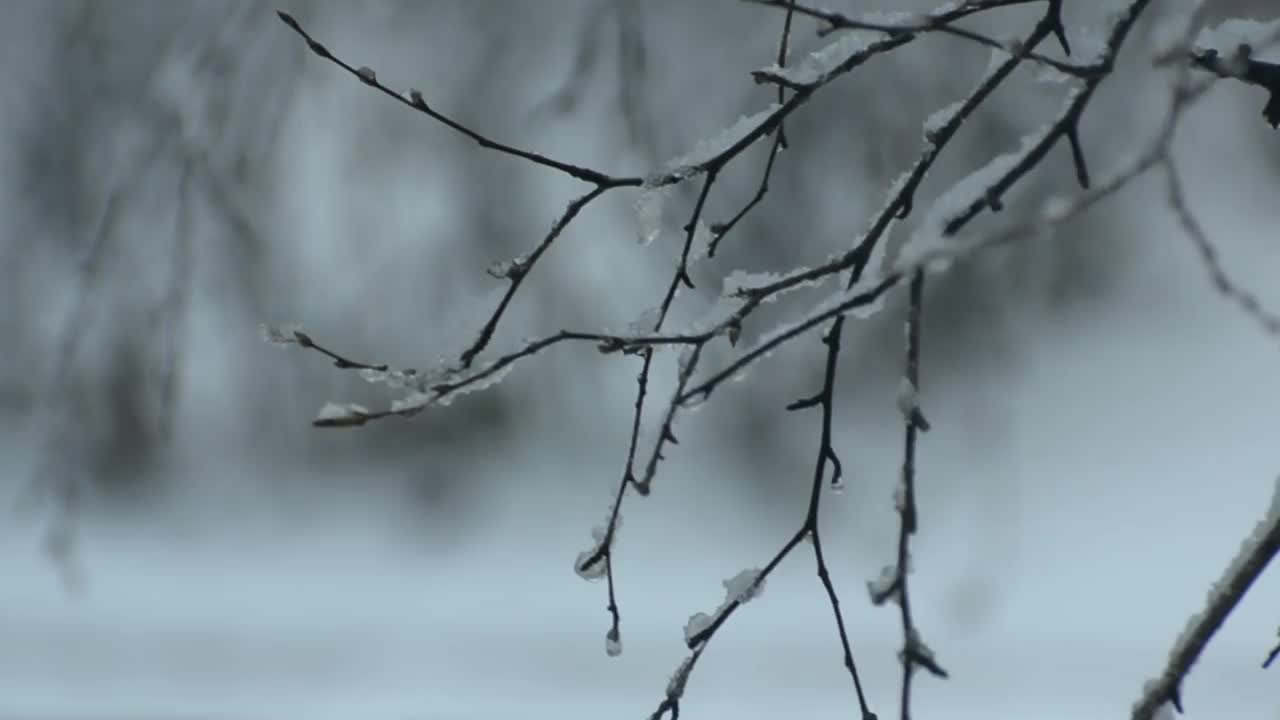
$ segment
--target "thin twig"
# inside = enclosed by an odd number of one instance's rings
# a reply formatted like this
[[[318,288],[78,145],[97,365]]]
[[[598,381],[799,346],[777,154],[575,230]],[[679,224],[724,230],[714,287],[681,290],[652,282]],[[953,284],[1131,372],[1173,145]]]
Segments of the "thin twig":
[[[1172,703],[1179,712],[1184,712],[1180,691],[1181,683],[1214,635],[1270,562],[1280,551],[1280,478],[1274,489],[1269,509],[1253,531],[1245,540],[1236,556],[1213,586],[1204,610],[1192,617],[1171,650],[1166,664],[1159,677],[1147,683],[1132,712],[1131,720],[1152,720],[1157,710],[1166,703]]]

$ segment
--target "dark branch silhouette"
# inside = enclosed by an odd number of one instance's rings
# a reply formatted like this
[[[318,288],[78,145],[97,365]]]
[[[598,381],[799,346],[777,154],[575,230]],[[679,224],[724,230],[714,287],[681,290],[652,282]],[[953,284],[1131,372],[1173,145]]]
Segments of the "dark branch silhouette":
[[[878,306],[904,280],[908,286],[905,366],[898,396],[904,435],[901,474],[894,504],[899,517],[896,558],[869,587],[872,603],[897,602],[902,626],[900,718],[909,720],[915,670],[947,678],[915,623],[909,590],[910,540],[920,526],[916,456],[921,433],[931,429],[920,402],[922,323],[927,274],[988,248],[1046,235],[1152,169],[1165,170],[1170,208],[1199,253],[1217,289],[1274,334],[1280,334],[1280,318],[1232,281],[1188,205],[1170,150],[1178,120],[1209,84],[1192,82],[1192,69],[1265,87],[1271,94],[1264,114],[1273,127],[1280,123],[1280,66],[1254,60],[1246,44],[1224,59],[1217,50],[1192,48],[1189,28],[1175,54],[1180,68],[1160,132],[1131,157],[1096,179],[1087,164],[1081,122],[1099,87],[1113,75],[1120,52],[1150,0],[1130,0],[1107,27],[1101,53],[1087,65],[1055,59],[1038,49],[1050,37],[1068,57],[1072,51],[1059,0],[968,0],[896,23],[875,17],[856,18],[783,0],[751,0],[785,12],[774,64],[749,73],[754,82],[772,86],[777,102],[715,142],[647,174],[615,175],[498,142],[432,108],[419,90],[395,91],[378,81],[376,71],[341,60],[283,11],[278,16],[318,56],[335,64],[355,78],[487,148],[569,176],[593,186],[572,201],[530,252],[490,268],[490,275],[510,282],[497,307],[456,361],[425,372],[351,360],[299,331],[268,330],[269,340],[319,352],[341,367],[409,394],[386,409],[372,411],[356,405],[328,404],[314,424],[325,427],[353,427],[393,415],[406,417],[496,383],[520,361],[558,343],[591,343],[601,354],[639,359],[626,459],[604,524],[594,530],[594,544],[578,556],[574,569],[586,578],[607,578],[607,651],[621,652],[621,612],[616,590],[614,545],[628,493],[650,495],[661,463],[679,442],[674,430],[676,418],[777,348],[818,329],[826,356],[820,389],[785,406],[787,411],[820,410],[821,421],[808,503],[798,526],[760,568],[726,581],[727,599],[714,613],[693,616],[684,637],[691,653],[678,665],[652,717],[677,719],[689,678],[712,639],[744,603],[757,596],[774,570],[804,541],[811,542],[818,578],[831,608],[838,639],[863,720],[875,720],[855,662],[852,637],[824,555],[819,515],[824,488],[841,488],[848,479],[832,437],[841,346],[848,314]],[[720,314],[687,330],[666,327],[681,289],[695,289],[690,268],[704,256],[715,256],[727,236],[756,208],[767,202],[773,170],[790,142],[784,123],[816,94],[879,56],[900,50],[929,33],[995,49],[994,61],[966,97],[928,120],[921,154],[899,177],[850,248],[820,264],[723,290]],[[653,322],[638,331],[623,334],[564,329],[495,356],[488,351],[500,321],[534,266],[586,206],[613,189],[634,188],[649,193],[696,179],[701,182]],[[913,214],[918,189],[959,130],[1023,63],[1039,64],[1068,78],[1062,106],[1049,123],[945,193],[916,224],[916,232],[898,258],[873,273],[867,271],[894,223]],[[1228,587],[1173,652],[1168,669],[1135,706],[1134,719],[1146,720],[1165,701],[1181,707],[1179,683],[1227,614],[1275,552],[1280,533],[1273,525],[1226,579]],[[964,231],[983,211],[1002,212],[1007,193],[1048,160],[1052,150],[1064,141],[1080,192],[1037,215],[984,235]],[[715,185],[747,149],[771,137],[767,158],[754,195],[725,221],[705,222]],[[840,290],[764,333],[749,347],[738,348],[743,328],[761,306],[797,289],[842,279]],[[1044,11],[1024,38],[1003,42],[955,23],[979,14],[1039,3]],[[817,34],[865,33],[860,42],[830,46],[824,61],[787,62],[796,17],[812,18],[822,24]],[[650,403],[652,371],[661,347],[679,348],[675,386],[665,403]],[[725,338],[734,356],[717,369],[702,368],[709,344]],[[650,449],[640,447],[646,416],[657,422]],[[1280,653],[1280,645],[1267,657],[1264,668]]]

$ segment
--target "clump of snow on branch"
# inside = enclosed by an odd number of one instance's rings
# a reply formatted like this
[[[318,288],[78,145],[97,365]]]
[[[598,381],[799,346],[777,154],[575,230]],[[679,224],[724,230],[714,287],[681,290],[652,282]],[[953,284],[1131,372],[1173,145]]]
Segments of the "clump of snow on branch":
[[[606,553],[613,547],[623,522],[623,515],[611,502],[606,515],[605,524],[594,526],[591,531],[593,543],[589,548],[579,553],[574,563],[575,571],[580,577],[589,581],[596,581],[605,577],[607,573]],[[609,521],[613,523],[611,533],[609,527]]]
[[[344,403],[326,402],[315,417],[315,422],[334,425],[351,424],[359,424],[370,415],[369,409],[356,403]]]
[[[412,387],[419,378],[417,372],[412,369],[403,370],[392,368],[381,370],[370,368],[362,368],[358,373],[360,377],[370,383],[376,384],[380,383],[392,388],[397,389]]]
[[[745,604],[763,593],[764,581],[762,571],[758,568],[748,568],[722,582],[726,591],[726,597],[712,614],[697,612],[690,617],[684,629],[684,640],[691,649],[695,648],[707,639],[703,634],[709,628],[732,606]]]
[[[761,577],[761,572],[758,568],[744,569],[733,577],[722,582],[726,588],[727,600],[736,600],[740,603],[745,603],[761,595],[764,583]]]
[[[494,262],[486,269],[486,273],[497,279],[516,279],[525,274],[528,270],[530,263],[529,257],[522,255],[511,259],[498,261]]]
[[[685,642],[690,645],[696,644],[695,639],[711,626],[714,620],[713,617],[703,612],[697,612],[690,616],[684,628],[684,634]]]
[[[1280,19],[1265,22],[1243,19],[1228,19],[1214,27],[1201,30],[1196,37],[1195,45],[1204,49],[1214,49],[1225,55],[1229,55],[1242,45],[1248,45],[1256,54],[1250,56],[1256,59],[1263,60],[1280,61],[1280,48],[1272,47],[1280,37]]]
[[[952,122],[963,109],[965,105],[964,101],[956,101],[934,112],[924,122],[924,136],[928,142],[937,144],[941,130]]]
[[[913,424],[921,430],[928,430],[929,426],[920,408],[918,388],[910,378],[904,375],[899,382],[896,394],[896,400],[897,406],[903,417],[905,422]]]
[[[622,646],[620,636],[620,631],[615,627],[609,630],[606,634],[606,654],[611,657],[616,657],[622,654]]]
[[[881,570],[879,574],[875,579],[867,581],[867,588],[872,603],[878,606],[883,604],[896,591],[899,575],[897,565],[885,565]]]
[[[946,673],[937,662],[934,652],[920,636],[917,630],[913,627],[907,633],[905,645],[903,650],[902,659],[904,663],[914,663],[922,666],[936,675],[945,677]]]
[[[575,571],[581,578],[590,581],[597,581],[604,578],[607,572],[606,563],[602,550],[607,537],[607,529],[603,526],[597,526],[592,528],[591,534],[594,542],[591,547],[579,553],[574,563]],[[591,563],[592,558],[596,558]]]

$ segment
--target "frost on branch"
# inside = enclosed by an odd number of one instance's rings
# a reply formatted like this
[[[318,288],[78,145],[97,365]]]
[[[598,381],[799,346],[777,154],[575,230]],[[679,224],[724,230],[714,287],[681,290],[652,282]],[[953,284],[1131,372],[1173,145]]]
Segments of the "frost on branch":
[[[743,270],[732,271],[724,278],[723,291],[724,297],[747,298],[763,289],[809,272],[812,268],[800,267],[786,272],[769,271],[750,273]],[[820,287],[831,279],[831,275],[823,275],[813,279],[788,284],[783,289],[771,293],[763,298],[762,303],[775,303],[784,295],[795,291]]]
[[[933,145],[939,141],[941,130],[950,124],[962,111],[965,105],[965,101],[956,101],[932,113],[926,120],[924,124],[924,138]]]
[[[500,364],[496,361],[476,372],[470,373],[455,380],[452,376],[446,376],[445,380],[432,384],[430,388],[435,394],[432,399],[433,403],[448,407],[458,397],[471,393],[483,391],[502,382],[515,366],[514,363]]]
[[[1034,149],[1048,138],[1056,130],[1052,124],[1047,124],[1022,137],[1018,150],[997,156],[982,167],[953,185],[935,201],[907,242],[899,259],[902,264],[913,265],[919,262],[923,257],[944,247],[946,237],[952,234],[950,226],[954,219],[973,206],[984,205],[994,211],[1002,210],[1003,206],[998,187],[999,183],[1027,158]],[[1074,100],[1074,92],[1069,95],[1068,101]]]
[[[768,121],[782,107],[774,102],[763,110],[748,116],[740,116],[738,120],[712,137],[699,141],[691,152],[672,159],[665,163],[665,170],[683,179],[693,174],[719,158]]]
[[[791,66],[783,67],[773,64],[754,73],[757,80],[780,82],[794,86],[811,86],[822,83],[837,68],[857,54],[865,52],[875,43],[887,39],[889,35],[879,31],[854,30],[842,32],[836,41],[810,54]]]
[[[389,388],[398,389],[412,387],[419,378],[416,370],[409,368],[404,370],[389,368],[382,370],[370,368],[364,368],[358,371],[361,378],[372,384],[386,384]]]
[[[1134,707],[1132,717],[1136,720],[1146,720],[1153,717],[1158,707],[1170,701],[1180,712],[1182,708],[1180,689],[1182,681],[1218,629],[1222,626],[1230,613],[1280,550],[1280,477],[1275,484],[1270,504],[1264,516],[1242,543],[1240,549],[1217,581],[1212,584],[1207,594],[1204,608],[1191,616],[1173,645],[1161,675],[1145,683],[1142,694]]]

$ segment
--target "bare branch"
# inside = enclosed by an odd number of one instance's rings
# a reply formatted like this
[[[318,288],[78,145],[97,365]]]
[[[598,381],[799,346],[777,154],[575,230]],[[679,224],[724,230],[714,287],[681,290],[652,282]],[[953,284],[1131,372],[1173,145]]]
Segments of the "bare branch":
[[[424,114],[473,140],[482,147],[523,159],[538,165],[554,169],[580,180],[604,187],[639,186],[643,180],[638,177],[615,177],[592,169],[553,159],[537,153],[516,148],[496,141],[431,108],[419,91],[411,89],[401,92],[392,89],[379,81],[374,71],[367,67],[355,67],[335,55],[308,33],[292,15],[282,11],[276,11],[281,21],[305,40],[309,49],[318,56],[335,64],[363,83],[376,89],[404,105]]]

